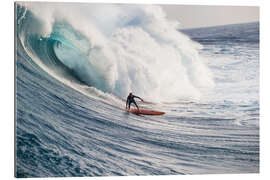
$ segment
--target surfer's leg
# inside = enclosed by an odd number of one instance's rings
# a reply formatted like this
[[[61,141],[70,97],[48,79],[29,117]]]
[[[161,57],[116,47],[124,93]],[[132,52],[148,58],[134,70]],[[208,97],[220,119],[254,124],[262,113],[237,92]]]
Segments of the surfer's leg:
[[[130,109],[131,101],[128,102],[129,106],[129,110]]]
[[[133,102],[139,111],[139,108],[135,101],[133,101]]]

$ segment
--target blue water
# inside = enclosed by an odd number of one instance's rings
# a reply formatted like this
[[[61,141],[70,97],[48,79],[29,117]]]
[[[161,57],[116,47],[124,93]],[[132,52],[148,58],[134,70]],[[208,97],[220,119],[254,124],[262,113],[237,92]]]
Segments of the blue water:
[[[259,23],[253,23],[193,29],[179,31],[169,23],[165,25],[159,7],[145,8],[141,6],[116,7],[116,5],[97,5],[92,9],[91,4],[74,4],[77,15],[82,15],[84,9],[93,11],[98,8],[116,12],[115,17],[126,14],[125,20],[118,21],[112,16],[108,19],[98,19],[91,14],[83,15],[93,28],[77,27],[75,22],[67,15],[59,13],[55,21],[47,21],[52,8],[45,9],[56,4],[35,3],[16,4],[16,158],[16,177],[116,176],[129,175],[213,174],[222,173],[259,173]],[[146,103],[138,102],[139,107],[163,111],[167,114],[161,116],[139,116],[127,113],[124,109],[126,96],[129,91],[144,98]],[[78,14],[76,6],[84,6]],[[172,33],[164,33],[159,29],[165,29]],[[181,39],[177,42],[170,35]],[[68,8],[75,8],[70,6],[62,4]],[[95,37],[91,34],[93,29]],[[167,57],[166,62],[161,61]]]

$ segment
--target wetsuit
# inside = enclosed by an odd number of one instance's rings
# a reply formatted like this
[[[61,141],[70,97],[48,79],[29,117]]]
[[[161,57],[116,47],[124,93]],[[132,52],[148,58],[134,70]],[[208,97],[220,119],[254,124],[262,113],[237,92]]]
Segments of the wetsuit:
[[[140,97],[136,96],[131,94],[131,96],[130,94],[127,98],[126,104],[126,108],[128,103],[129,106],[128,106],[130,110],[130,107],[131,103],[134,103],[137,108],[139,109],[139,108],[134,99],[135,98],[137,98],[143,101]]]

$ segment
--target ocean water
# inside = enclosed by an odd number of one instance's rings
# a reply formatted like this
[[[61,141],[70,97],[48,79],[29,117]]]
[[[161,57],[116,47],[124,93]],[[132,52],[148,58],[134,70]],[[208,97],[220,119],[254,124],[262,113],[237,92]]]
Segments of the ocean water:
[[[16,166],[15,177],[57,177],[151,175],[245,173],[259,173],[259,63],[259,22],[252,23],[183,30],[179,30],[178,23],[167,19],[162,7],[145,5],[89,4],[63,3],[45,3],[21,2],[15,4],[16,17],[15,21],[16,29],[16,125],[15,160]],[[163,111],[167,114],[161,116],[138,116],[125,111],[125,99],[130,91],[146,100],[143,102],[137,101],[140,107]],[[105,11],[111,16],[103,16]]]

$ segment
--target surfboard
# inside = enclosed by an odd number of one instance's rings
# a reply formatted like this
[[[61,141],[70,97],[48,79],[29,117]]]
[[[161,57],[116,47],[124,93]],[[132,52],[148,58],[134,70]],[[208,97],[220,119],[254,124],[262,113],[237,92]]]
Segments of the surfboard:
[[[139,112],[137,108],[130,108],[130,109],[126,111],[139,115],[141,114],[142,115],[162,115],[166,113],[164,112],[152,110],[142,109],[140,107]]]

